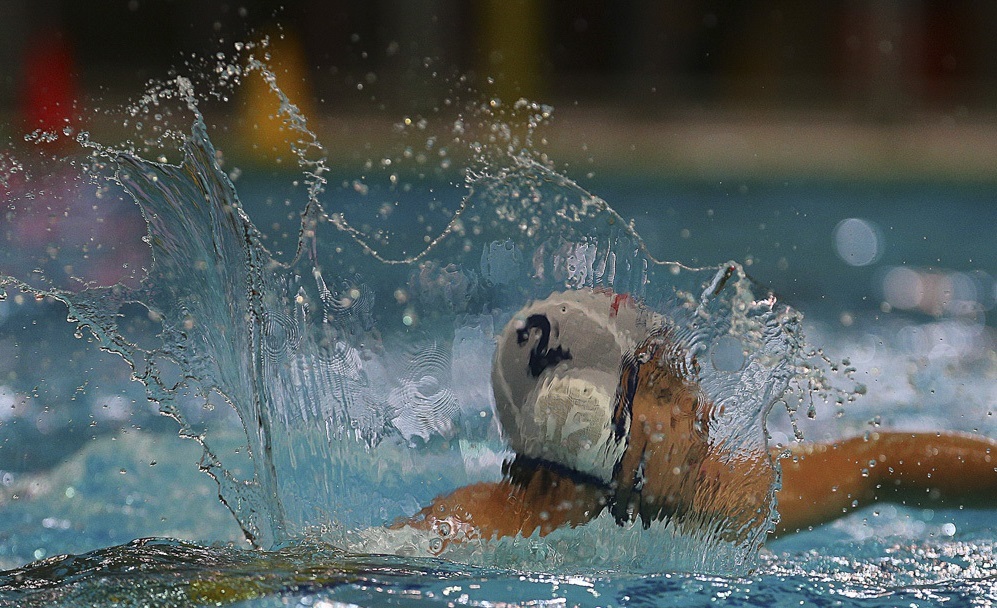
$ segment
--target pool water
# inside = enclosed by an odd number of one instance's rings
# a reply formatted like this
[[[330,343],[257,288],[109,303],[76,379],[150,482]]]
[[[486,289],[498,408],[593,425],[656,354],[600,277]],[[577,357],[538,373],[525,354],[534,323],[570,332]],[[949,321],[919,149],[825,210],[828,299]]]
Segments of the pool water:
[[[8,573],[4,582],[15,579],[20,591],[7,592],[4,599],[17,606],[50,605],[182,606],[193,605],[274,606],[431,605],[678,606],[723,604],[737,606],[778,605],[875,606],[987,605],[994,600],[992,545],[956,542],[942,547],[881,546],[876,557],[803,554],[799,556],[767,558],[762,573],[736,578],[677,573],[637,576],[622,574],[595,576],[528,574],[387,556],[346,556],[328,548],[305,546],[264,554],[215,549],[168,540],[146,540],[107,549],[55,563],[38,563],[34,568]],[[872,552],[868,546],[836,546],[837,552]]]
[[[800,310],[806,339],[828,363],[829,402],[773,404],[760,396],[805,354],[781,349],[748,360],[762,385],[717,382],[717,397],[736,397],[729,432],[749,448],[765,422],[770,444],[789,445],[799,431],[809,440],[826,440],[879,428],[968,431],[996,437],[997,365],[994,328],[996,184],[666,181],[601,177],[580,186],[521,155],[506,172],[490,165],[475,179],[461,226],[443,231],[466,192],[437,174],[410,190],[372,186],[314,163],[310,148],[300,155],[310,202],[328,194],[340,216],[327,216],[298,240],[299,204],[284,204],[289,182],[301,178],[267,170],[223,173],[195,125],[183,168],[97,148],[119,171],[116,183],[137,200],[111,192],[56,197],[76,226],[10,202],[0,274],[15,275],[0,306],[0,568],[0,605],[158,605],[321,606],[362,605],[854,605],[871,606],[988,605],[997,600],[994,510],[941,510],[877,504],[822,527],[766,543],[765,549],[715,544],[716,556],[668,545],[669,532],[624,535],[595,522],[556,540],[516,539],[490,553],[449,561],[350,536],[414,511],[437,494],[494,474],[504,453],[496,443],[490,415],[432,419],[385,418],[370,402],[409,407],[486,402],[493,333],[522,302],[564,287],[604,287],[635,294],[681,318],[680,300],[732,260],[740,263],[733,297],[708,288],[698,300],[707,343],[755,320],[737,316],[737,299],[771,289],[786,309],[756,314],[781,337],[793,335]],[[306,313],[322,305],[364,364],[326,349]],[[535,259],[549,254],[547,283],[525,281],[523,259]],[[343,393],[340,410],[312,412],[305,406]],[[384,191],[417,210],[373,204]],[[590,539],[599,559],[579,559],[579,539]],[[552,253],[544,248],[553,234],[572,245]],[[373,545],[403,555],[356,553]],[[443,382],[462,363],[463,382]],[[81,292],[70,275],[93,282]],[[339,416],[342,427],[314,427]],[[150,222],[148,245],[139,208]],[[480,221],[493,210],[502,222]],[[438,472],[459,465],[452,478]]]
[[[10,570],[0,577],[1,598],[7,605],[145,605],[186,605],[224,600],[247,606],[306,606],[422,604],[493,605],[497,602],[561,605],[705,605],[720,601],[734,605],[795,605],[930,606],[949,599],[955,605],[987,605],[997,599],[997,566],[994,561],[995,511],[926,510],[887,505],[862,510],[828,526],[769,542],[754,573],[732,577],[676,572],[640,576],[621,572],[574,574],[478,568],[425,559],[349,556],[328,547],[291,547],[270,555],[248,550],[233,517],[217,500],[217,485],[195,467],[201,452],[195,443],[176,436],[175,424],[149,409],[123,418],[86,416],[81,424],[68,409],[62,422],[29,444],[16,442],[21,428],[37,421],[13,416],[4,421],[1,563]],[[838,220],[860,215],[862,189],[856,185],[772,186],[743,201],[755,219],[773,214],[784,201],[771,202],[772,189],[795,201],[809,193],[812,207],[798,206],[784,226],[770,226],[784,243],[819,241],[812,247],[799,247],[788,269],[771,263],[770,242],[745,229],[737,211],[731,226],[719,210],[697,230],[713,230],[710,244],[726,257],[755,255],[772,284],[788,292],[801,291],[794,304],[807,313],[809,338],[836,355],[849,356],[869,383],[868,395],[843,409],[821,408],[817,419],[800,418],[806,438],[821,439],[864,431],[872,421],[885,426],[918,429],[943,428],[997,434],[991,413],[997,392],[991,325],[971,341],[944,325],[963,323],[953,315],[929,316],[914,311],[882,313],[873,269],[852,269],[836,257],[831,233]],[[122,373],[124,362],[74,338],[61,304],[31,300],[19,305],[5,301],[4,333],[8,352],[36,361],[46,358],[69,375],[68,384],[90,382],[94,388],[78,395],[81,403],[116,391],[140,402],[143,392]],[[892,237],[885,237],[882,264],[906,262],[913,268],[930,267],[937,253],[928,247],[915,259],[911,242],[961,190],[935,186],[939,200],[918,200],[915,213],[899,199],[909,186],[892,186],[893,200],[870,204],[879,225],[907,231],[894,252]],[[697,202],[671,205],[677,218],[695,215],[704,203],[720,209],[730,194],[707,184],[609,184],[607,197],[631,207],[645,230],[654,230],[653,211],[638,213],[656,191],[663,200]],[[977,237],[953,242],[948,272],[970,273],[987,268],[986,222],[964,221],[963,230],[977,230]],[[984,189],[967,189],[967,195],[948,217],[979,217]],[[805,296],[814,275],[803,268],[829,268],[818,277],[837,287],[815,302]],[[775,440],[789,441],[791,432],[783,412],[775,410],[769,424]],[[941,336],[940,346],[916,339],[919,332]],[[56,455],[33,470],[23,466],[51,452]],[[847,281],[841,276],[862,272],[868,282]],[[246,177],[252,193],[265,177]],[[688,256],[709,256],[713,249],[699,249]],[[72,369],[72,361],[89,361],[83,369]],[[848,325],[842,325],[842,310],[853,316]],[[196,546],[167,538],[196,540]]]

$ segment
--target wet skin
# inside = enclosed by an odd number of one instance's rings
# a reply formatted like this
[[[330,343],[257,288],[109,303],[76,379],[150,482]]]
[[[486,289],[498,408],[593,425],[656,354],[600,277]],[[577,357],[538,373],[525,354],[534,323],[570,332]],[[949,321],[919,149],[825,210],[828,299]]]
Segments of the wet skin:
[[[629,418],[628,445],[611,483],[544,461],[520,457],[505,466],[503,481],[470,485],[440,497],[411,518],[395,523],[393,527],[408,526],[434,532],[449,541],[549,534],[557,528],[582,526],[608,509],[621,526],[637,521],[646,527],[655,521],[670,519],[680,527],[711,528],[728,540],[739,541],[769,518],[769,490],[776,478],[776,461],[782,470],[781,487],[775,491],[779,520],[774,529],[775,536],[810,529],[878,501],[921,507],[997,507],[997,442],[979,435],[946,433],[877,432],[831,443],[801,444],[789,450],[734,452],[708,442],[713,404],[703,397],[694,380],[695,370],[681,369],[666,335],[658,335],[639,345],[630,364],[624,362],[620,385],[622,395],[614,419]]]
[[[777,451],[771,452],[782,467],[782,488],[775,492],[780,519],[773,534],[780,535],[812,528],[876,502],[891,502],[917,507],[997,508],[997,476],[992,459],[997,450],[997,443],[987,438],[964,434],[884,432],[830,443],[805,444],[793,449],[790,456],[780,457]],[[596,518],[614,499],[613,490],[603,484],[581,481],[540,464],[529,474],[495,483],[480,483],[466,486],[436,500],[404,524],[454,538],[493,538],[519,535],[528,536],[539,530],[541,537],[563,526],[576,527]],[[720,464],[713,462],[703,468],[718,471],[715,490],[725,495],[726,504],[734,506],[737,499],[754,506],[769,487],[757,477],[740,476],[743,468],[755,470],[749,463]],[[754,508],[727,513],[735,518],[756,519]]]

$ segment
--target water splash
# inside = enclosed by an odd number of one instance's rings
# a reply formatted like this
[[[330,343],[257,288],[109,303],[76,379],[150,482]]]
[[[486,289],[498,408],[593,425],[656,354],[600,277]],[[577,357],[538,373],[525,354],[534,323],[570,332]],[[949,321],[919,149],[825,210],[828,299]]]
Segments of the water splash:
[[[94,155],[84,170],[94,180],[106,175],[135,201],[147,222],[152,262],[140,284],[70,290],[3,277],[0,286],[58,299],[68,305],[69,319],[90,331],[103,349],[122,355],[162,411],[180,422],[181,432],[204,445],[203,469],[218,481],[221,496],[255,545],[271,548],[302,537],[317,537],[349,551],[439,554],[438,538],[410,530],[392,531],[382,527],[416,511],[436,496],[472,482],[498,480],[507,452],[488,385],[494,337],[521,306],[561,290],[598,289],[628,294],[669,321],[676,340],[697,368],[703,393],[713,403],[710,445],[771,470],[764,429],[764,416],[806,366],[798,314],[752,284],[737,263],[699,269],[652,258],[640,237],[609,205],[558,173],[532,146],[532,131],[550,115],[550,109],[523,101],[512,106],[512,115],[526,117],[526,128],[510,126],[494,101],[451,127],[456,141],[468,146],[469,164],[459,203],[440,230],[426,233],[415,253],[393,256],[382,252],[376,235],[353,225],[342,211],[327,213],[322,203],[327,173],[324,149],[263,62],[250,56],[242,73],[260,73],[275,95],[308,191],[295,256],[288,263],[276,259],[249,218],[211,140],[191,82],[183,78],[152,88],[141,107],[179,98],[194,117],[190,132],[181,139],[182,162],[149,161],[133,146],[114,148],[96,144],[83,132],[75,139]],[[772,522],[772,487],[765,518],[735,532],[716,520],[690,531],[666,521],[649,529],[616,525],[608,515],[578,529],[561,529],[550,535],[450,546],[442,557],[475,563],[541,567],[730,571],[751,566]],[[227,429],[192,422],[181,403],[193,399],[236,411],[246,436],[233,442]],[[138,303],[161,324],[160,341],[139,346],[119,326],[120,310]],[[407,225],[428,228],[418,209],[399,209]],[[178,138],[176,130],[168,130],[154,145]]]
[[[473,606],[492,606],[497,598],[525,603],[543,601],[573,605],[618,605],[637,606],[780,603],[793,605],[828,602],[873,608],[897,606],[986,605],[996,597],[997,579],[993,543],[964,541],[940,546],[929,543],[885,546],[885,556],[869,561],[835,553],[764,557],[760,574],[734,577],[671,573],[649,576],[580,576],[576,574],[530,574],[455,565],[440,561],[382,556],[352,556],[327,546],[305,543],[270,553],[201,546],[163,539],[142,539],[78,556],[57,556],[0,574],[0,600],[20,607],[105,605],[111,597],[119,606],[160,606],[221,605],[282,606],[293,600],[303,605],[340,604],[360,605],[399,602],[437,604],[442,597]]]

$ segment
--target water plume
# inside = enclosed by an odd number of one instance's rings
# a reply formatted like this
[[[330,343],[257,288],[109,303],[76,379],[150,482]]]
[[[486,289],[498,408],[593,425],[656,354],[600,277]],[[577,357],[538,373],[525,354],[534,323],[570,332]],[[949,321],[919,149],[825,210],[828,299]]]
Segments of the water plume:
[[[83,172],[96,183],[103,179],[133,199],[145,218],[151,262],[138,282],[70,289],[5,277],[0,287],[56,299],[66,304],[70,321],[91,332],[102,348],[123,356],[158,407],[205,447],[201,467],[218,482],[220,495],[254,545],[269,549],[301,538],[316,538],[346,550],[424,555],[439,554],[438,538],[383,527],[464,484],[499,479],[507,453],[488,382],[496,335],[520,307],[558,291],[588,289],[627,294],[666,320],[689,363],[695,362],[703,395],[710,401],[710,446],[735,458],[747,458],[772,471],[763,423],[769,410],[806,367],[799,315],[753,283],[736,262],[697,269],[653,258],[634,229],[606,203],[556,171],[534,145],[533,134],[549,117],[552,109],[523,100],[506,107],[495,99],[449,125],[450,146],[462,146],[468,163],[451,209],[424,183],[392,168],[389,191],[425,193],[424,207],[389,206],[401,230],[382,232],[355,224],[328,191],[326,151],[296,106],[286,98],[263,60],[250,56],[245,64],[217,71],[222,81],[262,76],[274,94],[306,191],[295,255],[288,262],[277,258],[250,219],[208,133],[194,84],[183,78],[154,86],[139,104],[141,113],[166,100],[177,100],[193,118],[188,134],[169,128],[153,144],[179,141],[180,162],[146,159],[139,146],[109,147],[80,134],[75,138],[92,156]],[[771,525],[774,486],[768,488],[764,516],[733,531],[727,521],[709,520],[693,530],[666,519],[651,526],[619,525],[608,514],[585,526],[538,537],[489,540],[447,548],[441,557],[473,563],[521,567],[658,570],[735,571],[751,565]],[[158,322],[158,340],[139,344],[118,326],[122,309],[138,305]],[[243,429],[235,431],[220,421],[193,421],[186,402],[235,410]],[[436,151],[439,144],[429,135],[421,148]]]

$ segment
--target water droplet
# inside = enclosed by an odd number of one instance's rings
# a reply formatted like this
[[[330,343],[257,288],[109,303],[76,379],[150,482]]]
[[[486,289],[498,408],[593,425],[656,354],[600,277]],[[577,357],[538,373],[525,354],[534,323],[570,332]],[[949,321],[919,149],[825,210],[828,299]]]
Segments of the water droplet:
[[[744,348],[741,342],[737,337],[731,335],[727,335],[722,337],[715,342],[711,351],[711,362],[716,370],[724,372],[736,372],[741,370],[745,362],[745,357]]]

